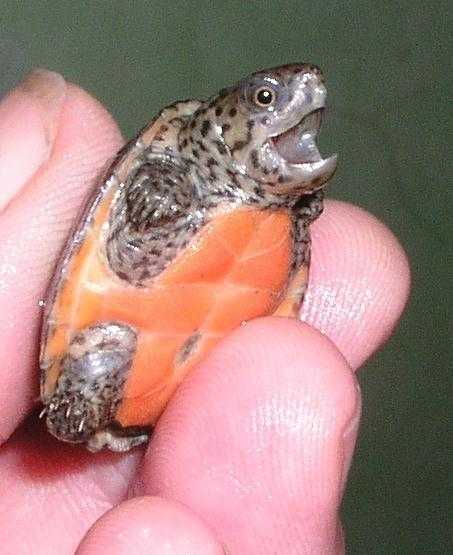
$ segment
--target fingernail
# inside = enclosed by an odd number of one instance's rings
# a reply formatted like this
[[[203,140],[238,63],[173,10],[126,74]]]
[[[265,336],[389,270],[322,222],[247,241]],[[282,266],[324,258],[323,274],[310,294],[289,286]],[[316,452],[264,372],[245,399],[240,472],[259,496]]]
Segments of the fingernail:
[[[36,68],[27,75],[19,86],[20,90],[29,96],[37,102],[42,110],[43,124],[46,137],[49,147],[53,142],[57,126],[57,122],[66,90],[66,83],[64,79],[60,74],[41,68]]]
[[[23,81],[5,97],[0,104],[0,182],[2,186],[0,190],[0,210],[4,209],[25,185],[27,182],[48,159],[52,151],[57,129],[59,116],[64,101],[66,90],[65,80],[59,74],[43,69],[35,69],[25,77]]]

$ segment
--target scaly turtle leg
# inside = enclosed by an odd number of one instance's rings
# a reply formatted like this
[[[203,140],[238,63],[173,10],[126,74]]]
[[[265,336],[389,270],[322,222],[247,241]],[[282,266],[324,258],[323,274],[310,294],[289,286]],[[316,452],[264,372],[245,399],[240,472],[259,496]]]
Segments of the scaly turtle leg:
[[[274,313],[275,316],[297,318],[307,286],[310,260],[311,241],[310,236],[309,227],[312,222],[319,217],[323,210],[323,194],[321,190],[317,192],[303,197],[297,202],[293,209],[294,241],[294,253],[292,273],[288,287],[284,297]]]
[[[68,352],[60,360],[61,370],[56,387],[44,410],[49,431],[60,440],[72,443],[85,443],[89,451],[97,451],[106,446],[113,451],[125,451],[148,440],[148,430],[132,427],[123,429],[115,423],[114,416],[123,394],[123,389],[136,349],[136,332],[129,326],[116,322],[106,322],[91,326],[79,331],[71,340]]]

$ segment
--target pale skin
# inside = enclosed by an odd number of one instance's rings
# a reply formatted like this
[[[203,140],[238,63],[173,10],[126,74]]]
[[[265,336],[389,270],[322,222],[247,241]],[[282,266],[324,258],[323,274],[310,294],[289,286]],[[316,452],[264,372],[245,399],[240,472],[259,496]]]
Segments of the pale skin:
[[[304,323],[278,318],[265,318],[246,325],[229,336],[183,384],[161,418],[148,448],[134,450],[124,455],[108,453],[90,454],[79,446],[66,445],[49,437],[33,412],[38,394],[37,346],[41,312],[37,302],[43,297],[57,256],[83,198],[99,168],[124,143],[116,126],[104,108],[86,93],[54,74],[40,72],[5,97],[0,105],[0,349],[2,354],[0,400],[0,542],[2,553],[77,554],[163,553],[178,555],[243,554],[343,553],[344,539],[338,513],[355,444],[360,415],[360,393],[353,373],[386,341],[402,313],[409,291],[409,269],[403,250],[388,229],[361,208],[328,200],[325,212],[313,226],[313,256],[310,285],[301,315]],[[342,186],[338,178],[331,189]]]

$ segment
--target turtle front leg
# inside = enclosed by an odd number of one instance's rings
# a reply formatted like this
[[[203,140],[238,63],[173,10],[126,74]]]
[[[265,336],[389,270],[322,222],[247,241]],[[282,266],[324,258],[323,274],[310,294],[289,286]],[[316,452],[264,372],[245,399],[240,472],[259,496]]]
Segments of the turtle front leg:
[[[323,210],[323,191],[318,192],[302,197],[295,205],[292,211],[294,231],[294,249],[292,269],[290,281],[284,297],[279,305],[273,314],[277,316],[294,318],[298,317],[300,309],[308,283],[308,279],[310,260],[311,242],[309,226],[313,221],[319,217]]]

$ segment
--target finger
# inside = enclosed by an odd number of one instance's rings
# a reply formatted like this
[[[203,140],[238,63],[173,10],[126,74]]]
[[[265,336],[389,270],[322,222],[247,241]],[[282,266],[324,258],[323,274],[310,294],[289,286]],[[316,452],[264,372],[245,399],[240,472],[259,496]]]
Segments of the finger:
[[[301,318],[326,334],[340,350],[353,368],[357,368],[383,344],[395,327],[407,302],[410,285],[410,271],[406,255],[394,235],[380,222],[366,211],[346,203],[335,201],[327,201],[325,213],[312,225],[312,260],[309,285],[301,311]]]
[[[142,452],[138,449],[125,454],[107,452],[92,454],[77,445],[73,446],[56,441],[38,425],[35,417],[25,423],[0,450],[0,537],[1,553],[31,553],[38,555],[73,553],[84,535],[96,519],[124,499],[130,483],[142,456]]]
[[[179,501],[191,509],[211,527],[219,540],[233,553],[286,553],[337,553],[342,544],[338,510],[356,436],[360,410],[359,394],[355,379],[344,359],[329,340],[305,324],[289,320],[268,318],[251,322],[229,336],[181,386],[158,424],[149,448],[142,474],[134,490]]]
[[[104,554],[115,555],[143,554],[194,555],[221,555],[225,553],[221,546],[216,540],[212,532],[192,513],[185,507],[178,503],[156,497],[143,497],[133,499],[122,504],[108,512],[95,523],[79,546],[76,555]]]
[[[4,98],[0,105],[0,213],[27,182],[48,159],[51,153],[59,118],[66,94],[66,84],[63,78],[58,74],[39,69],[30,73],[21,84]]]
[[[93,180],[108,157],[115,153],[121,143],[121,138],[116,126],[106,111],[91,97],[76,87],[66,84],[63,89],[60,78],[57,84],[59,95],[64,97],[60,111],[51,111],[56,120],[46,126],[57,128],[47,136],[55,135],[48,159],[19,190],[0,216],[0,235],[3,239],[0,245],[0,349],[2,353],[1,373],[4,386],[0,392],[0,438],[6,439],[31,407],[37,395],[37,381],[36,374],[41,313],[37,302],[44,297],[56,257],[87,192],[92,186]],[[30,134],[35,135],[42,131],[35,128],[50,115],[32,95],[22,92],[9,96],[9,109],[15,112],[14,101],[26,112],[27,101],[33,110],[42,112],[30,121]],[[41,72],[40,79],[49,81],[37,85],[41,92],[47,87],[55,87],[55,77]],[[22,131],[23,122],[18,119],[18,129],[11,121],[9,126],[11,137],[15,138]],[[21,149],[9,152],[9,161],[16,156],[25,156]],[[22,182],[31,171],[26,171],[16,182]],[[11,165],[19,168],[20,159]],[[47,94],[51,97],[58,95],[54,91]]]

